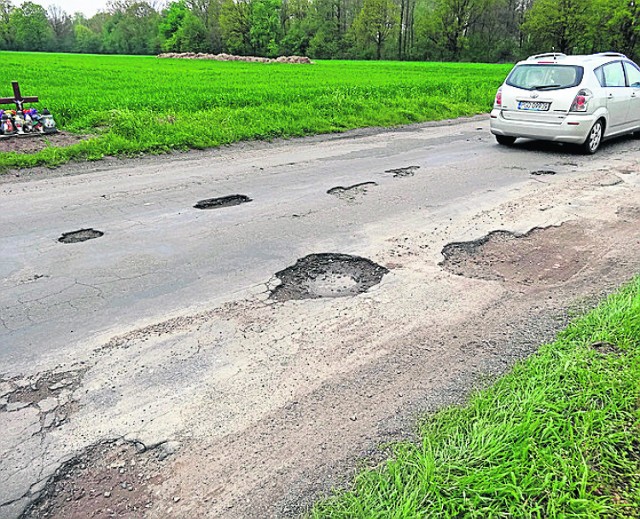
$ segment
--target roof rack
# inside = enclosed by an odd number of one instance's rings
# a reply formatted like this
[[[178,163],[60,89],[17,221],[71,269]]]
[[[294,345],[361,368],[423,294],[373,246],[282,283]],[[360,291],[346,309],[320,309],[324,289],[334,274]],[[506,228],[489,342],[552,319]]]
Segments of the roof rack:
[[[544,53],[530,56],[527,60],[533,60],[545,58],[551,58],[555,60],[558,58],[563,57],[567,57],[566,54],[562,53],[550,52],[552,53]]]
[[[621,53],[615,52],[603,52],[595,54],[595,56],[610,57],[616,57],[627,58],[627,56]]]

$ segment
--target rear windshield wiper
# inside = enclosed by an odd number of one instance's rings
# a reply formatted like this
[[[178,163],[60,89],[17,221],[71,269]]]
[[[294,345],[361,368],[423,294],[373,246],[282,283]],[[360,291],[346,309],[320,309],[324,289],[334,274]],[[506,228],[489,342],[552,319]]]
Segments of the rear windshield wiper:
[[[532,90],[542,90],[555,88],[559,88],[563,85],[557,84],[553,84],[549,85],[545,85],[537,86],[532,87]]]

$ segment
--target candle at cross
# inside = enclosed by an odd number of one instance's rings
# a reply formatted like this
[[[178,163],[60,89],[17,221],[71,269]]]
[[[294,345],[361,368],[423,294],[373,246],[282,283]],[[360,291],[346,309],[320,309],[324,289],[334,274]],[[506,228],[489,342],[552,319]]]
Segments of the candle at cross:
[[[38,97],[34,96],[27,97],[23,97],[21,93],[19,84],[17,81],[13,81],[12,84],[14,93],[14,97],[0,98],[0,104],[15,104],[18,111],[23,111],[23,104],[26,103],[38,102],[39,101]]]

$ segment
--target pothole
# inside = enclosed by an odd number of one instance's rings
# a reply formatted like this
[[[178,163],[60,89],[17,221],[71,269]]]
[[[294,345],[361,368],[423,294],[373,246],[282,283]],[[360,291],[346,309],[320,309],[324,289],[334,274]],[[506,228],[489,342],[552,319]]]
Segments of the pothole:
[[[78,388],[86,370],[82,370],[59,372],[46,372],[27,378],[17,378],[6,380],[6,389],[0,397],[6,397],[8,403],[0,408],[0,410],[11,410],[32,405],[38,405],[43,401],[58,397],[63,392],[71,392]]]
[[[611,187],[619,185],[623,183],[624,182],[621,178],[614,174],[610,174],[599,180],[598,185],[601,187]]]
[[[77,411],[78,407],[74,392],[80,385],[86,369],[62,372],[46,372],[32,377],[7,379],[0,384],[0,412],[14,413],[28,407],[36,408],[39,413],[41,431],[49,430],[62,425],[66,423],[71,415]]]
[[[640,220],[640,206],[621,206],[617,209],[616,214],[617,216],[625,221],[629,222],[633,221]]]
[[[104,232],[90,228],[88,229],[82,229],[62,234],[62,236],[57,240],[62,243],[77,243],[101,237],[104,235]]]
[[[206,199],[197,202],[194,206],[194,208],[201,209],[215,209],[236,206],[245,203],[252,202],[251,198],[245,195],[240,195],[236,194],[222,197]]]
[[[385,173],[392,174],[394,178],[409,177],[414,176],[416,171],[421,168],[418,166],[409,166],[407,167],[399,168],[386,170]]]
[[[599,353],[604,354],[612,354],[619,355],[623,352],[617,346],[611,343],[604,341],[599,341],[594,343],[589,346]]]
[[[29,507],[21,517],[25,518],[58,517],[142,517],[157,498],[159,489],[164,481],[161,471],[164,464],[153,451],[145,451],[143,445],[117,440],[97,444],[89,447],[58,469],[47,485],[42,496]]]
[[[386,268],[368,259],[351,255],[331,253],[312,254],[298,260],[296,264],[274,274],[282,283],[273,289],[270,298],[279,301],[342,297],[353,296],[365,292],[375,285],[379,284],[385,274],[389,272]]]
[[[345,187],[341,186],[337,186],[328,190],[327,193],[340,199],[350,201],[355,200],[356,197],[366,194],[370,188],[374,187],[378,185],[376,182],[364,182]]]
[[[566,281],[583,269],[591,261],[598,249],[597,242],[578,223],[570,222],[557,227],[536,228],[523,235],[519,235],[506,231],[495,231],[478,240],[466,242],[452,243],[445,246],[442,252],[444,259],[440,264],[444,269],[454,274],[479,279],[505,281],[523,285],[544,284],[552,284]]]
[[[551,175],[555,175],[556,173],[555,171],[551,170],[533,170],[535,171],[531,171],[530,174],[536,176]]]

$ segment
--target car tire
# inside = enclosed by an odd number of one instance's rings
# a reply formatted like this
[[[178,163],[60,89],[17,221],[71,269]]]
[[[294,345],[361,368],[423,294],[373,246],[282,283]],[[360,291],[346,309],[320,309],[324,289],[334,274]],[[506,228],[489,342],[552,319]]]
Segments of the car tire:
[[[602,119],[600,119],[595,122],[590,131],[585,141],[582,145],[582,151],[586,154],[592,155],[596,153],[600,146],[602,142],[602,138],[604,133],[604,125]]]
[[[495,135],[496,139],[498,143],[502,145],[509,146],[513,145],[515,143],[516,137],[500,135]]]

